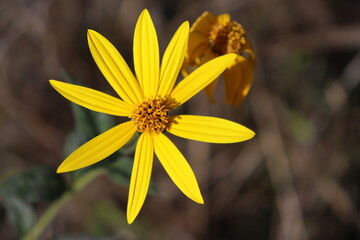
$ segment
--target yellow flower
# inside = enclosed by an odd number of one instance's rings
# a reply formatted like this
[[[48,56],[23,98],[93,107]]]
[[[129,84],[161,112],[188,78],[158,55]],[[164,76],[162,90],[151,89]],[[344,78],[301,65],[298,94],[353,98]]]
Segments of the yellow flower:
[[[253,81],[253,74],[255,63],[255,55],[253,50],[251,44],[246,37],[246,33],[242,26],[235,21],[231,21],[229,14],[223,14],[215,16],[208,12],[204,12],[195,22],[191,27],[190,32],[188,48],[182,70],[183,74],[186,76],[188,75],[190,66],[198,67],[212,59],[229,53],[233,53],[237,54],[235,61],[225,70],[223,75],[226,94],[226,104],[239,105],[243,99],[248,93]],[[206,93],[210,99],[210,102],[214,102],[214,90],[219,79],[215,79],[212,83],[205,88]]]
[[[218,118],[188,115],[168,116],[169,111],[185,102],[201,90],[219,75],[236,58],[235,54],[230,54],[214,59],[193,72],[174,87],[185,54],[189,32],[189,24],[185,21],[178,29],[171,40],[165,52],[160,65],[158,41],[155,28],[146,8],[140,15],[136,25],[134,36],[134,62],[136,78],[122,57],[112,44],[101,35],[93,30],[88,30],[88,41],[90,50],[97,65],[107,80],[122,99],[117,98],[95,90],[54,80],[50,80],[51,85],[63,96],[73,102],[92,110],[117,116],[121,116],[131,118],[126,122],[118,125],[87,142],[65,159],[58,169],[57,173],[71,171],[91,165],[109,156],[127,143],[136,132],[141,133],[136,148],[130,184],[127,211],[127,220],[129,224],[133,222],[144,202],[148,190],[153,162],[154,152],[164,168],[178,188],[187,196],[194,201],[200,204],[204,203],[195,175],[184,157],[177,148],[163,132],[167,131],[177,136],[199,141],[219,143],[230,143],[248,140],[254,136],[254,132],[243,126],[230,121]]]

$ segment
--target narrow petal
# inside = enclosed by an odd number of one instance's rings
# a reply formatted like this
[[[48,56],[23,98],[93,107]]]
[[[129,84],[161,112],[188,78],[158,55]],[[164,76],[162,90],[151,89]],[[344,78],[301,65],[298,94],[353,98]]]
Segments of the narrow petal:
[[[249,56],[248,61],[253,68],[254,68],[256,60],[255,52],[254,51],[251,43],[247,38],[245,44],[244,49],[243,51],[249,54]]]
[[[171,127],[168,131],[173,134],[177,136],[193,140],[212,143],[232,143],[239,142],[251,139],[255,134],[253,131],[241,125],[231,121],[219,118],[201,116],[185,115],[180,115],[176,117],[174,122]]]
[[[233,62],[236,57],[236,54],[227,54],[216,58],[206,63],[198,68],[189,75],[176,86],[170,95],[180,104],[185,102],[200,91],[209,84],[216,78]]]
[[[198,31],[194,31],[189,34],[188,48],[187,51],[188,56],[191,60],[196,57],[198,57],[199,54],[195,54],[198,52],[202,53],[201,56],[203,53],[203,51],[198,51],[205,48],[209,48],[208,36],[206,33],[206,35]],[[201,45],[202,48],[197,48]]]
[[[216,86],[218,81],[218,78],[215,79],[215,80],[211,82],[208,86],[205,87],[205,91],[210,100],[211,103],[215,103],[214,92]],[[208,49],[205,53],[202,59],[201,60],[200,65],[202,65],[211,60],[217,57],[217,53],[216,55],[212,50],[213,49]]]
[[[161,65],[160,84],[158,92],[158,96],[164,96],[169,94],[173,87],[177,78],[180,69],[183,62],[188,42],[189,30],[189,22],[184,22],[179,28],[174,35],[169,44],[164,54]]]
[[[236,96],[236,94],[239,88],[242,76],[241,64],[245,62],[246,61],[242,56],[238,56],[237,60],[240,60],[234,65],[225,70],[223,74],[225,89],[226,94],[226,98],[225,102],[228,104],[233,104]]]
[[[163,134],[160,134],[153,137],[154,141],[154,145],[155,153],[164,168],[172,180],[181,191],[188,197],[194,201],[198,203],[203,204],[204,203],[197,181],[195,176],[190,166],[184,157],[174,144]]]
[[[104,37],[98,33],[92,30],[88,30],[88,42],[91,53],[97,65],[107,80],[123,100],[129,103],[138,103],[143,99],[139,84],[138,83],[133,74],[124,60],[120,54],[112,44]]]
[[[226,103],[238,106],[247,95],[250,89],[253,82],[253,65],[248,60],[243,57],[239,55],[236,60],[237,63],[224,71],[224,81],[226,93]]]
[[[122,147],[126,143],[127,143],[136,131],[136,128],[132,121],[129,121],[118,125],[105,132],[89,141],[80,147],[68,156],[57,169],[57,173],[67,172],[79,169],[96,163],[102,160],[110,155]]]
[[[252,85],[253,81],[253,69],[249,62],[245,61],[244,64],[241,65],[242,73],[242,77],[240,85],[238,91],[237,89],[237,94],[235,99],[234,100],[234,104],[235,106],[239,105],[242,101],[247,95]]]
[[[209,43],[204,41],[204,42],[201,43],[194,48],[194,51],[189,55],[190,63],[194,65],[198,65],[200,64],[200,60],[201,58],[209,48]]]
[[[130,225],[133,222],[138,214],[146,198],[149,186],[152,168],[154,152],[153,141],[150,135],[143,133],[140,137],[137,144],[134,160],[134,163],[131,176],[129,192],[128,200],[127,213],[127,220]]]
[[[208,86],[205,87],[205,92],[209,98],[209,102],[213,104],[217,101],[215,101],[214,92],[218,82],[219,78],[216,78],[215,80],[211,82]]]
[[[209,34],[209,33],[212,29],[214,23],[215,25],[216,21],[216,17],[210,13],[208,12],[204,12],[201,16],[197,18],[197,19],[192,26],[190,31],[199,31],[205,34]]]
[[[134,52],[134,61],[135,71],[144,95],[146,97],[155,97],[158,89],[159,81],[159,50],[158,41],[154,25],[149,13],[145,8],[140,15],[135,28],[133,52]]]
[[[113,115],[118,116],[129,116],[132,110],[131,105],[119,99],[104,93],[88,88],[76,85],[66,83],[54,80],[49,80],[50,84],[63,96],[69,100],[75,103],[92,110],[99,112]]]

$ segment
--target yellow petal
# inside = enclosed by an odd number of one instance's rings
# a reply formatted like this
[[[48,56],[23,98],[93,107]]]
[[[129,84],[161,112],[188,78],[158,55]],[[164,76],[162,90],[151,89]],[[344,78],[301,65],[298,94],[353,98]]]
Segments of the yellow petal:
[[[211,103],[215,103],[214,95],[214,91],[218,81],[218,78],[215,79],[215,80],[211,82],[208,86],[205,87],[205,91],[209,98]],[[200,65],[202,65],[207,62],[211,60],[212,59],[216,58],[218,56],[211,50],[213,49],[208,49],[205,53],[202,59],[201,60]]]
[[[225,86],[226,98],[225,102],[228,104],[233,104],[237,92],[239,88],[242,76],[241,64],[246,61],[243,57],[239,56],[237,60],[244,59],[239,62],[224,71],[223,75],[224,81]]]
[[[113,115],[120,116],[129,116],[132,110],[131,105],[119,99],[104,93],[88,88],[71,84],[66,83],[54,80],[49,80],[50,84],[63,96],[69,100],[75,103],[87,108],[95,111]]]
[[[189,33],[189,37],[187,53],[191,63],[194,57],[195,58],[204,53],[203,49],[205,49],[209,48],[208,35],[206,35],[200,32],[197,31]]]
[[[175,122],[173,123],[168,131],[173,134],[177,136],[189,139],[194,140],[213,143],[232,143],[239,142],[251,139],[255,134],[253,131],[241,125],[231,121],[219,118],[201,116],[185,115],[180,115],[175,118]]]
[[[188,197],[194,201],[198,203],[203,204],[204,203],[197,181],[193,172],[190,166],[184,157],[174,144],[163,134],[153,136],[155,153],[164,168],[172,180],[181,191]]]
[[[208,33],[212,30],[213,24],[216,24],[216,17],[210,13],[208,12],[204,12],[201,16],[197,18],[197,19],[192,26],[190,31],[199,31],[205,34],[210,34]]]
[[[144,95],[146,97],[155,97],[157,93],[159,81],[159,50],[158,41],[154,25],[149,13],[146,9],[142,11],[139,17],[135,28],[133,52],[134,52],[134,61],[135,71]]]
[[[195,68],[199,66],[202,57],[209,48],[209,46],[208,42],[203,41],[205,42],[200,43],[194,50],[191,55],[188,56],[188,60],[189,64],[194,65]]]
[[[228,23],[230,22],[230,15],[228,14],[221,14],[217,16],[217,22],[224,26]]]
[[[189,22],[184,22],[179,28],[174,35],[167,48],[164,54],[161,65],[160,84],[158,92],[158,96],[165,96],[169,94],[173,87],[177,78],[180,69],[183,62],[188,42],[189,30]]]
[[[120,54],[112,44],[104,37],[98,33],[92,30],[88,30],[88,42],[91,53],[97,65],[107,80],[123,100],[129,103],[138,103],[143,99],[140,87],[134,76],[126,63]]]
[[[176,86],[170,95],[180,104],[182,104],[200,91],[209,84],[216,78],[233,62],[236,57],[236,54],[227,54],[216,58],[206,63],[198,68],[189,75]]]
[[[246,61],[241,65],[242,73],[241,83],[237,92],[236,98],[234,100],[234,104],[235,106],[239,105],[242,101],[247,95],[252,85],[253,81],[253,69],[251,65]]]
[[[136,131],[136,128],[132,121],[129,121],[118,125],[105,132],[89,141],[80,147],[68,156],[57,169],[57,173],[67,172],[79,169],[96,163],[102,160],[110,155],[127,143]]]
[[[136,149],[134,160],[134,164],[132,170],[129,192],[127,210],[127,220],[130,225],[133,222],[138,214],[146,198],[149,186],[152,168],[153,162],[154,151],[153,144],[153,140],[149,134],[143,133],[140,137],[137,144]]]
[[[250,63],[253,68],[254,68],[256,56],[255,57],[255,53],[252,46],[251,42],[246,38],[245,40],[245,44],[244,49],[243,51],[249,54],[248,62]]]
[[[238,106],[247,95],[250,89],[253,82],[253,66],[248,60],[243,57],[239,55],[236,60],[237,63],[224,71],[224,81],[226,93],[226,103]]]
[[[218,82],[219,78],[216,78],[215,80],[211,82],[208,86],[205,87],[205,92],[209,98],[209,102],[213,104],[217,101],[215,101],[214,93],[216,86]]]

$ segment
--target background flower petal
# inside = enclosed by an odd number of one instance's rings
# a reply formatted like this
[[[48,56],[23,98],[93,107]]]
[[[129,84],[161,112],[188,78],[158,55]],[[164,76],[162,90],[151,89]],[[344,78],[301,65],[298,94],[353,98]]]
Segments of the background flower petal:
[[[202,116],[186,115],[180,115],[175,118],[175,123],[173,123],[168,131],[173,134],[177,136],[189,139],[194,140],[213,143],[232,143],[244,141],[252,138],[255,134],[253,131],[241,125],[231,121],[219,118]]]
[[[210,100],[210,103],[215,103],[214,93],[215,89],[216,86],[219,78],[218,77],[210,83],[210,84],[205,87],[205,91],[208,96]],[[208,49],[205,53],[201,60],[200,65],[202,65],[207,62],[211,60],[212,59],[216,58],[218,55],[213,52],[212,49]]]
[[[133,135],[136,131],[136,128],[132,121],[129,121],[118,125],[105,132],[89,141],[80,147],[68,156],[62,163],[57,170],[58,173],[71,171],[79,169],[96,163],[102,160],[110,155],[123,146]]]
[[[103,93],[99,91],[84,87],[67,83],[54,80],[49,80],[50,84],[63,96],[69,100],[75,103],[92,110],[103,113],[119,116],[129,116],[132,110],[131,105],[119,99],[107,94]]]
[[[142,89],[144,96],[149,97],[155,97],[158,89],[159,81],[159,71],[160,67],[159,58],[159,49],[157,36],[156,31],[149,13],[146,9],[142,11],[139,17],[135,28],[134,39],[133,51],[134,57],[134,64],[136,75]]]
[[[240,56],[237,57],[238,62],[234,65],[233,65],[224,71],[223,76],[225,88],[226,96],[225,102],[228,104],[234,104],[235,100],[234,100],[238,90],[241,84],[242,78],[242,73],[241,64],[243,64],[246,60],[244,57]]]
[[[129,192],[127,210],[127,220],[130,225],[134,220],[138,214],[146,198],[150,181],[151,173],[152,169],[154,152],[153,141],[150,135],[143,133],[140,137],[137,144],[134,160],[134,164],[132,170]]]
[[[230,67],[224,71],[224,80],[226,95],[226,103],[235,105],[235,106],[239,105],[242,101],[247,95],[252,85],[253,81],[253,67],[248,61],[248,60],[241,56],[238,56],[236,60],[236,64]]]
[[[181,104],[185,102],[200,91],[209,84],[215,79],[233,62],[236,57],[236,54],[227,54],[216,58],[206,63],[195,70],[190,74],[175,87],[171,94],[172,97],[175,98],[178,103]]]
[[[217,23],[216,22],[216,17],[212,14],[208,12],[204,12],[200,17],[198,17],[192,26],[190,31],[192,32],[195,31],[199,31],[205,34],[208,34],[212,29],[213,24]]]
[[[237,89],[237,94],[235,100],[234,99],[234,104],[235,106],[240,104],[244,98],[248,95],[248,91],[249,92],[253,82],[253,69],[249,62],[247,61],[241,65],[242,74],[241,81],[238,91]]]
[[[188,48],[187,51],[188,56],[191,62],[194,60],[192,59],[199,57],[199,56],[204,54],[204,50],[202,49],[209,49],[208,36],[208,34],[204,34],[198,31],[194,31],[189,34]]]
[[[138,83],[133,74],[124,60],[120,54],[112,44],[104,37],[100,34],[93,30],[88,30],[88,42],[90,50],[95,62],[107,80],[123,100],[129,103],[138,103],[143,99],[139,84]]]
[[[166,171],[169,175],[172,180],[181,191],[188,197],[194,201],[198,203],[203,204],[204,203],[197,181],[193,172],[190,166],[184,157],[174,144],[163,134],[153,136],[154,142],[154,146],[155,152],[159,160]]]
[[[184,60],[185,55],[188,42],[189,32],[189,22],[184,22],[178,29],[171,40],[164,54],[161,64],[160,83],[158,93],[159,96],[164,96],[169,94],[172,89],[174,85],[180,70],[182,64]]]

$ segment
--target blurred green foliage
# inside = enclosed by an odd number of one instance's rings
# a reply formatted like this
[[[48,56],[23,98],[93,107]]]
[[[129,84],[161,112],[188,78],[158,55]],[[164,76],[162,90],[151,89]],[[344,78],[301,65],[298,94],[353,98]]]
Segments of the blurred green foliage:
[[[129,186],[132,167],[132,157],[138,137],[136,134],[121,150],[113,154],[105,160],[93,165],[70,173],[72,179],[67,186],[63,174],[56,174],[56,169],[49,167],[42,166],[33,168],[8,178],[0,185],[0,199],[3,203],[6,209],[7,217],[9,222],[20,237],[26,235],[36,223],[36,217],[33,208],[33,204],[46,202],[55,204],[60,206],[51,209],[51,217],[46,217],[46,221],[43,220],[41,224],[48,224],[56,213],[66,201],[61,201],[60,205],[55,201],[69,192],[79,190],[92,180],[93,176],[97,176],[97,169],[103,169],[114,182],[125,186]],[[114,117],[104,114],[95,112],[71,103],[72,111],[74,118],[74,128],[69,132],[64,145],[64,155],[66,156],[90,139],[115,126]],[[97,204],[94,213],[97,216],[102,213],[101,208],[111,208],[113,213],[119,212],[116,215],[102,215],[101,218],[102,225],[98,225],[94,222],[89,221],[89,225],[97,225],[99,228],[93,228],[95,234],[100,234],[105,232],[101,229],[110,222],[114,222],[115,219],[120,219],[119,215],[121,214],[115,205],[103,204]],[[67,81],[74,84],[78,84],[78,81],[65,72],[64,75]],[[149,192],[155,192],[155,187],[151,184]],[[107,218],[111,216],[111,220]],[[45,226],[40,226],[41,229]]]

